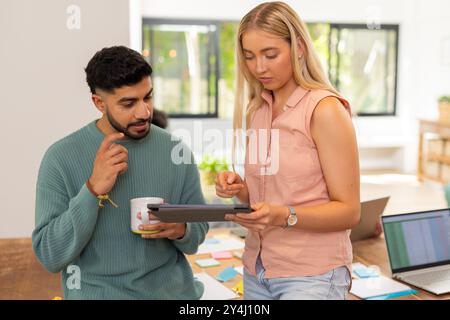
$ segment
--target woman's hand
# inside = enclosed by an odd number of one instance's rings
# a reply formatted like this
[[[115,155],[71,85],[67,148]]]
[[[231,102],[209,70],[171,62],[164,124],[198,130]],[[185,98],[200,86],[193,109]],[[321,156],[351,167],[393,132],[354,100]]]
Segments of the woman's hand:
[[[219,173],[216,178],[215,184],[216,192],[217,196],[224,198],[231,198],[235,196],[243,202],[248,202],[248,191],[247,186],[245,182],[239,175],[233,172],[228,171],[224,171]]]
[[[270,226],[285,227],[289,213],[289,209],[285,206],[281,206],[273,205],[263,202],[259,202],[261,203],[256,203],[250,206],[254,211],[250,213],[234,214],[227,214],[225,217],[226,220],[235,222],[249,229],[256,231],[260,231]]]

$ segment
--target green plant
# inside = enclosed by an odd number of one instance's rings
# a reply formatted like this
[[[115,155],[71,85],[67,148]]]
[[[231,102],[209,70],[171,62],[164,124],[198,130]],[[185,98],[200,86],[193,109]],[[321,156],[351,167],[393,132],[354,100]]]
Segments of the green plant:
[[[204,174],[205,179],[207,184],[214,184],[216,176],[219,172],[229,170],[229,166],[225,158],[221,158],[213,157],[209,155],[205,155],[202,160],[198,165],[198,167]]]
[[[200,170],[210,172],[216,172],[224,171],[228,170],[229,167],[226,161],[226,159],[213,157],[209,155],[205,155],[202,160],[199,164],[198,166]]]
[[[440,103],[450,103],[450,96],[441,96],[438,101]]]

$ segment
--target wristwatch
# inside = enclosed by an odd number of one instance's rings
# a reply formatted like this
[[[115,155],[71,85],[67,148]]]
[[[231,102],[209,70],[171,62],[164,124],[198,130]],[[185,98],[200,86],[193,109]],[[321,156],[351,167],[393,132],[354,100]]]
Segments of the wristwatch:
[[[285,227],[285,228],[294,226],[296,225],[298,221],[298,217],[296,213],[294,208],[292,206],[288,206],[290,213],[287,219],[287,223]]]

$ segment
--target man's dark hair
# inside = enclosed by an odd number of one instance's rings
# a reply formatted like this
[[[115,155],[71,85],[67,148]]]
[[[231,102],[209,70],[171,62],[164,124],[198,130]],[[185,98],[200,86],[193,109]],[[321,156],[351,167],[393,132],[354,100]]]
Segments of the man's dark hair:
[[[124,86],[133,85],[141,81],[143,78],[152,74],[152,69],[148,62],[137,52],[124,46],[112,46],[114,47],[104,48],[96,53],[91,59],[85,69],[87,82],[92,93],[95,94],[97,89],[101,89],[110,92],[117,88]]]
[[[168,120],[169,122],[168,115],[163,111],[159,110],[155,108],[153,108],[152,124],[153,124],[161,128],[166,129],[168,125]]]

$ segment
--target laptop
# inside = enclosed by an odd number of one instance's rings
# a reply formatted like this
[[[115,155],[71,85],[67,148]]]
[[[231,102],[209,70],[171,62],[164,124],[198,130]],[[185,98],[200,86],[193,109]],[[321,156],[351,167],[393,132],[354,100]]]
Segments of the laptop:
[[[361,218],[359,224],[352,228],[350,236],[351,241],[355,241],[370,238],[377,235],[382,232],[377,233],[377,223],[380,223],[380,218],[385,208],[390,197],[385,197],[368,201],[361,202]]]
[[[445,209],[387,216],[383,216],[382,220],[386,244],[393,278],[397,279],[438,295],[450,292],[450,208]]]

